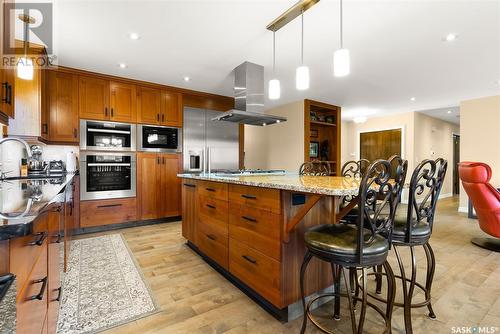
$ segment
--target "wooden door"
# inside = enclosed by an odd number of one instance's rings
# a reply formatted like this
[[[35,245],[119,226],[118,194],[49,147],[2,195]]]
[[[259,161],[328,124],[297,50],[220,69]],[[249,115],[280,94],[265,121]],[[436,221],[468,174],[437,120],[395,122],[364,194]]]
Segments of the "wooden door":
[[[79,123],[78,100],[78,77],[72,74],[53,71],[49,71],[47,79],[48,95],[48,100],[47,104],[48,110],[48,137],[50,141],[57,142],[64,142],[79,143]],[[42,132],[44,130],[42,125]]]
[[[360,159],[368,159],[369,161],[373,161],[377,159],[387,159],[391,156],[396,154],[401,156],[401,144],[402,140],[401,133],[401,129],[391,129],[382,131],[364,132],[360,134]]]
[[[137,122],[144,124],[160,124],[160,121],[162,113],[162,103],[161,92],[160,90],[146,87],[138,87],[137,114]]]
[[[80,76],[79,81],[79,112],[80,118],[100,120],[110,120],[109,103],[109,81],[92,77]]]
[[[161,158],[159,154],[153,153],[147,153],[139,152],[137,155],[137,196],[138,200],[137,207],[137,212],[141,219],[154,219],[159,217],[161,213],[159,198],[159,192],[161,176],[160,177],[161,169]]]
[[[182,182],[182,236],[196,245],[197,223],[198,202],[197,191],[197,182],[193,180],[185,179]]]
[[[136,86],[134,85],[127,84],[115,82],[111,82],[110,85],[110,119],[114,121],[121,122],[136,123],[136,110],[137,104],[136,99],[137,95],[136,90]]]
[[[176,154],[160,154],[161,160],[161,171],[160,192],[159,197],[162,217],[169,217],[181,215],[181,179],[176,176],[180,170],[180,155]]]
[[[161,124],[168,126],[182,127],[183,121],[183,110],[182,95],[179,93],[164,91],[162,93],[162,105],[163,109],[161,117]]]

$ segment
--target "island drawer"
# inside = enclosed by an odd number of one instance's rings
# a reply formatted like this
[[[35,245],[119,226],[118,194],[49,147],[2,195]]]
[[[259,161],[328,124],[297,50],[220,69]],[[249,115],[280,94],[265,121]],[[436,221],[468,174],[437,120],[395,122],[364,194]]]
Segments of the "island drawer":
[[[47,239],[48,235],[47,230],[47,215],[43,214],[34,225],[37,226],[37,231],[33,235],[11,239],[10,242],[10,272],[16,275],[17,280],[18,290],[22,289],[27,281],[30,273],[32,270],[38,258],[47,253]],[[41,231],[38,229],[45,229]]]
[[[40,255],[35,264],[30,274],[27,278],[27,284],[23,289],[19,288],[16,308],[17,316],[17,333],[41,333],[43,328],[44,321],[46,317],[47,309],[47,285],[48,279],[47,256],[46,241],[44,250]]]
[[[203,196],[224,201],[228,201],[228,185],[225,183],[206,181],[198,181],[198,194]]]
[[[229,241],[229,272],[235,276],[266,299],[279,308],[281,308],[280,279],[280,263],[277,261],[261,253],[242,243],[230,238]]]
[[[200,222],[197,231],[197,245],[201,252],[202,252],[220,265],[225,269],[228,270],[228,239],[227,232],[222,231],[216,226],[214,226]]]
[[[281,262],[280,255],[281,242],[280,237],[281,215],[275,214],[268,211],[258,209],[234,203],[230,203],[229,210],[229,236],[234,239],[240,241],[261,252],[273,258]]]
[[[131,198],[127,198],[103,200],[82,201],[80,204],[80,226],[84,228],[87,227],[97,226],[121,223],[130,221],[134,221],[137,219],[136,212],[136,197]]]
[[[199,198],[199,220],[204,223],[219,226],[220,228],[225,230],[227,235],[228,221],[228,202],[206,197],[201,195]]]
[[[275,213],[280,214],[281,205],[280,194],[280,190],[276,189],[263,188],[231,184],[229,186],[229,201],[235,203],[257,208]]]

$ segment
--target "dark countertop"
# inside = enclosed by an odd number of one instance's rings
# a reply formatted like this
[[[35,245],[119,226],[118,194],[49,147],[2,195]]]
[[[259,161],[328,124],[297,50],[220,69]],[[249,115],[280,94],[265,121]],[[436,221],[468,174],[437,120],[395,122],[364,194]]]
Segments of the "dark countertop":
[[[33,222],[44,209],[50,204],[59,200],[59,195],[73,178],[75,174],[69,174],[61,176],[44,178],[5,180],[0,182],[0,240],[5,240],[17,237],[31,234],[33,230]]]

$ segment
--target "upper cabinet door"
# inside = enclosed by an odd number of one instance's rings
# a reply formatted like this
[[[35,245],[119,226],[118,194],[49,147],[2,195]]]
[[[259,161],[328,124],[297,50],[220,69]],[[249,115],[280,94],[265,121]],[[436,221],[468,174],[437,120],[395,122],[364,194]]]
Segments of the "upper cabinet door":
[[[161,90],[145,87],[138,87],[137,115],[137,122],[145,124],[159,124],[162,116],[161,99]]]
[[[136,86],[128,84],[112,82],[110,84],[111,99],[110,97],[110,119],[114,121],[123,122],[136,123],[136,99],[137,95],[136,90]]]
[[[110,120],[109,99],[109,82],[106,80],[96,78],[81,76],[79,80],[79,102],[80,106],[79,110],[80,118],[100,120]]]
[[[48,98],[49,140],[56,142],[68,142],[79,143],[79,138],[78,132],[79,124],[78,101],[78,77],[72,74],[53,71],[49,71],[47,76]]]
[[[182,94],[173,92],[163,91],[162,94],[162,106],[163,108],[162,113],[161,124],[168,126],[182,127],[183,119],[183,109]]]

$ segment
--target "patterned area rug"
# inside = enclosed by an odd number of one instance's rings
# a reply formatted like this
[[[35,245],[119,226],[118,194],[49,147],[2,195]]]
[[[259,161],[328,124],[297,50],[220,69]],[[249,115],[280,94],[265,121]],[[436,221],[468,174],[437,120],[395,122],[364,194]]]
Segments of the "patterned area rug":
[[[158,307],[142,274],[120,233],[103,236],[72,241],[68,269],[63,279],[63,291],[57,333],[95,333],[147,316],[159,311]]]

